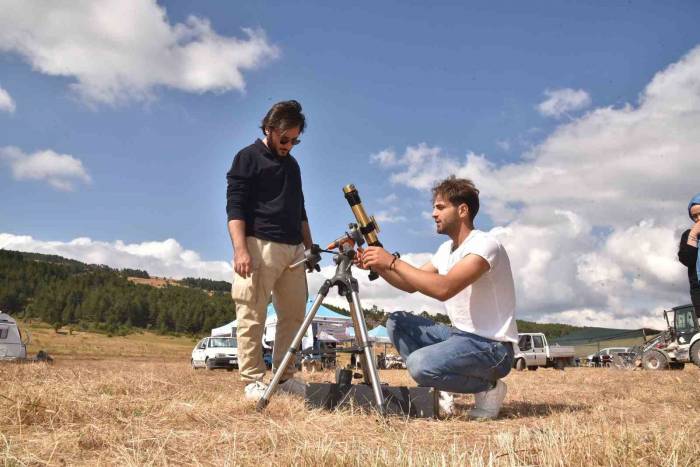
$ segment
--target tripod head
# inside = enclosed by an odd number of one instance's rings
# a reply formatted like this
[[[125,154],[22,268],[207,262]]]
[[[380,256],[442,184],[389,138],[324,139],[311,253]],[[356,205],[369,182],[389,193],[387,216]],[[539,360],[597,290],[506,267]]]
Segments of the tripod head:
[[[348,231],[343,235],[332,242],[327,246],[327,250],[333,250],[337,248],[342,252],[349,248],[354,250],[355,246],[361,247],[364,243],[364,238],[358,225],[350,222]]]
[[[351,223],[348,230],[341,236],[332,242],[324,250],[320,246],[315,244],[304,252],[304,258],[289,266],[290,270],[303,264],[305,264],[309,272],[315,271],[321,271],[318,263],[322,260],[321,253],[331,253],[335,255],[334,261],[340,265],[340,257],[344,256],[351,260],[356,256],[355,247],[361,247],[364,243],[364,238],[357,224]]]

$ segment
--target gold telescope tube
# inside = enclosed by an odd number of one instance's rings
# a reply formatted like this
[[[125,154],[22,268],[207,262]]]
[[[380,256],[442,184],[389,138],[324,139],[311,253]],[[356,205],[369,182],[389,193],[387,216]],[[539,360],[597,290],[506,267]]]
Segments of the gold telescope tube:
[[[369,246],[383,246],[379,240],[377,233],[381,230],[373,216],[368,216],[363,206],[358,192],[356,188],[353,184],[347,184],[343,189],[344,194],[358,223],[361,232],[365,238]]]

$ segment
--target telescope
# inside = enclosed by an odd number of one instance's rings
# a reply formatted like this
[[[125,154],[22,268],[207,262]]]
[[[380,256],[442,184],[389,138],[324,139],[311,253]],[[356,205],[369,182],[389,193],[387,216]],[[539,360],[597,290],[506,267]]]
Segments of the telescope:
[[[380,230],[378,224],[373,216],[368,216],[363,206],[358,192],[356,188],[353,184],[347,184],[343,189],[344,195],[350,206],[357,221],[360,231],[364,237],[368,246],[374,246],[383,247],[377,235]],[[374,271],[370,270],[369,279],[374,280],[380,276]]]
[[[383,247],[377,236],[379,228],[374,218],[366,214],[355,186],[351,184],[343,187],[343,191],[358,223],[350,223],[347,231],[323,249],[316,244],[305,251],[304,258],[292,264],[290,268],[305,264],[309,271],[317,270],[322,253],[332,253],[336,268],[335,275],[324,281],[282,361],[275,370],[271,381],[256,407],[258,411],[264,411],[282,380],[282,376],[293,360],[317,312],[331,288],[337,288],[338,294],[346,298],[353,324],[356,346],[349,351],[360,356],[362,374],[356,375],[364,378],[364,384],[351,385],[352,371],[348,368],[336,370],[336,383],[308,383],[303,391],[304,399],[318,407],[333,409],[344,404],[363,407],[374,407],[380,415],[395,414],[419,416],[436,416],[439,412],[439,391],[426,387],[412,388],[381,385],[373,348],[360,300],[358,281],[351,275],[358,248],[366,242],[370,246]],[[376,272],[370,271],[370,281],[378,278]]]

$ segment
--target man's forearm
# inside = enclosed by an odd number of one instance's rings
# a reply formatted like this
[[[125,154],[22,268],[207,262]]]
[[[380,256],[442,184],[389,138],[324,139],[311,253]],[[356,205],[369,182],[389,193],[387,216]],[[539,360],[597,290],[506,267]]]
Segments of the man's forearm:
[[[245,229],[246,231],[246,225],[244,220],[233,219],[228,222],[228,228],[234,250],[235,251],[247,251],[247,247]]]
[[[313,241],[308,221],[302,221],[301,225],[302,241],[306,249],[312,248]]]
[[[447,289],[444,284],[444,280],[436,280],[436,273],[425,271],[414,267],[398,258],[394,264],[393,270],[387,270],[388,273],[392,273],[411,290],[420,292],[432,298],[442,301],[446,300]]]
[[[397,260],[394,264],[394,268],[392,272],[408,285],[418,291],[433,298],[439,299],[439,287],[437,281],[435,281],[435,274],[420,270],[401,260]]]
[[[377,271],[378,274],[392,286],[401,290],[409,293],[413,293],[418,290],[394,271],[390,270],[383,270],[381,271]]]

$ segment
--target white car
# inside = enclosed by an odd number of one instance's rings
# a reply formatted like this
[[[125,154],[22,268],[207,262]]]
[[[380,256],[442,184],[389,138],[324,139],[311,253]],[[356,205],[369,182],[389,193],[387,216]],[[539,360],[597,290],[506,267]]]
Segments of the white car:
[[[589,355],[586,358],[588,365],[589,366],[609,364],[614,356],[620,353],[625,353],[630,351],[630,347],[615,347],[613,348],[604,348],[599,351]],[[597,355],[598,361],[594,363],[594,359]]]
[[[236,338],[230,337],[207,337],[199,341],[192,351],[191,360],[191,364],[193,369],[201,368],[205,367],[210,370],[217,368],[224,368],[230,371],[238,367],[237,350],[237,343]]]

